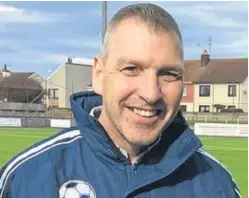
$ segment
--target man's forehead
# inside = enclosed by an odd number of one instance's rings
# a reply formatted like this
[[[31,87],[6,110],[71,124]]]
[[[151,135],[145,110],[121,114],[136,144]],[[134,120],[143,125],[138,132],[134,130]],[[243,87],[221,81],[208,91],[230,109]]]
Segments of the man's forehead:
[[[138,56],[138,52],[141,56],[141,51],[144,51],[143,55],[147,53],[151,54],[152,53],[145,49],[151,49],[150,45],[152,45],[149,40],[153,38],[152,43],[156,40],[156,44],[158,41],[161,48],[169,49],[169,46],[173,46],[172,47],[170,52],[165,51],[166,54],[172,57],[176,55],[181,58],[181,46],[179,46],[178,40],[172,32],[167,32],[162,30],[158,31],[152,31],[142,22],[135,19],[130,18],[122,20],[115,28],[110,38],[108,46],[108,55],[115,53],[115,59],[118,58],[120,63],[129,61],[138,62],[142,61],[133,57],[133,59],[127,58],[131,56]],[[125,55],[128,57],[119,57],[119,56]],[[175,63],[172,63],[168,65],[175,65]]]
[[[150,24],[151,22],[142,21],[142,20],[137,17],[128,17],[130,18],[126,18],[120,21],[116,24],[113,27],[113,35],[120,36],[118,35],[124,32],[131,32],[137,29],[136,28],[140,29],[138,30],[143,30],[150,33],[151,34],[159,35],[159,36],[163,34],[169,35],[174,37],[176,36],[174,31],[171,29],[164,29],[164,28],[160,26],[156,26],[156,24]]]

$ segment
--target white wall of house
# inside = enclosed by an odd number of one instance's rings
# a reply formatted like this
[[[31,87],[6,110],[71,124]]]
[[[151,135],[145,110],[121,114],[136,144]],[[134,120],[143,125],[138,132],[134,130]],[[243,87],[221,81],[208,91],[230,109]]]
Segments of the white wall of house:
[[[50,100],[49,99],[47,104],[48,104],[52,103],[54,106],[58,105],[58,107],[64,108],[65,106],[66,101],[65,98],[65,90],[66,84],[65,86],[66,81],[66,77],[65,72],[66,72],[65,68],[65,64],[63,64],[57,68],[51,75],[51,76],[47,78],[47,89],[58,89],[58,99]]]
[[[248,104],[247,85],[247,81],[243,82],[245,83],[239,84],[231,84],[233,83],[225,84],[198,84],[194,85],[194,110],[195,112],[199,112],[199,107],[202,106],[209,106],[209,111],[212,112],[216,112],[216,107],[213,106],[216,105],[224,105],[227,107],[226,108],[230,106],[235,106],[235,108],[241,108],[245,111],[243,112],[248,112]],[[200,96],[200,86],[202,86],[203,85],[210,85],[210,95],[208,96]],[[232,96],[228,94],[229,90],[229,85],[236,85],[236,91],[235,95]]]
[[[233,84],[229,83],[231,84],[214,84],[214,99],[213,103],[216,104],[222,104],[228,106],[235,106],[237,108],[239,105],[239,84]],[[230,97],[228,91],[229,87],[229,86],[233,86],[235,85],[236,87],[236,91],[235,95],[232,96],[231,94]]]
[[[88,86],[88,85],[92,83],[92,67],[91,65],[75,64],[66,64],[66,87],[67,89],[65,93],[65,107],[70,108],[70,103],[69,99],[72,93],[80,92],[82,91],[86,91]]]
[[[246,78],[244,82],[240,84],[240,97],[239,99],[240,103],[240,107],[238,108],[241,108],[245,111],[243,112],[248,112],[248,78]]]

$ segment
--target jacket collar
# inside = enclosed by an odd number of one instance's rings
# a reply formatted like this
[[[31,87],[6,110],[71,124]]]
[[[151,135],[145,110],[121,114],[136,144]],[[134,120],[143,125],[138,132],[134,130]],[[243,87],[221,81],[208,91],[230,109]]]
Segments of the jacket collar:
[[[149,165],[155,165],[159,169],[166,174],[168,174],[172,172],[189,158],[201,145],[200,140],[195,136],[193,132],[188,126],[180,111],[172,123],[163,133],[160,142],[144,155],[142,159],[141,164],[146,164],[148,168],[152,167]],[[98,95],[93,92],[81,92],[73,95],[70,98],[71,107],[78,127],[83,137],[94,152],[101,158],[108,161],[113,164],[127,164],[129,163],[127,159],[120,151],[110,138],[102,126],[95,117],[90,115],[91,110],[95,107],[102,105],[102,97]]]

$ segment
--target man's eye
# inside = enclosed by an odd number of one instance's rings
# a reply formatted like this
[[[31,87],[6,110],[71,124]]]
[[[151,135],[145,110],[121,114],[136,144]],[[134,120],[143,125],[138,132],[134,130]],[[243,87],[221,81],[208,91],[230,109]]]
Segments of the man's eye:
[[[134,66],[130,66],[126,67],[122,70],[125,70],[134,71],[138,69]]]
[[[175,81],[181,79],[181,74],[174,72],[168,71],[164,71],[166,72],[161,72],[160,75],[161,78],[166,81]]]
[[[138,75],[141,71],[138,67],[133,66],[129,66],[127,67],[126,67],[121,70],[124,74],[132,76]]]

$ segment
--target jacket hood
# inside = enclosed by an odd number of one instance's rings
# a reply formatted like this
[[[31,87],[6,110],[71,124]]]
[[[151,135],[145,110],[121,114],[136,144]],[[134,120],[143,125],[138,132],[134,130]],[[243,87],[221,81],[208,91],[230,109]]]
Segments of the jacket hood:
[[[149,151],[143,158],[142,163],[151,164],[155,165],[164,172],[168,174],[173,171],[188,159],[201,145],[200,141],[193,132],[188,126],[180,111],[179,111],[177,115],[173,121],[170,125],[162,134],[160,142]],[[102,97],[93,92],[87,92],[81,92],[74,94],[70,97],[70,101],[72,110],[77,126],[81,133],[83,137],[91,148],[102,158],[112,163],[129,163],[125,157],[121,153],[110,138],[102,126],[95,117],[90,115],[91,110],[94,108],[102,105]]]

